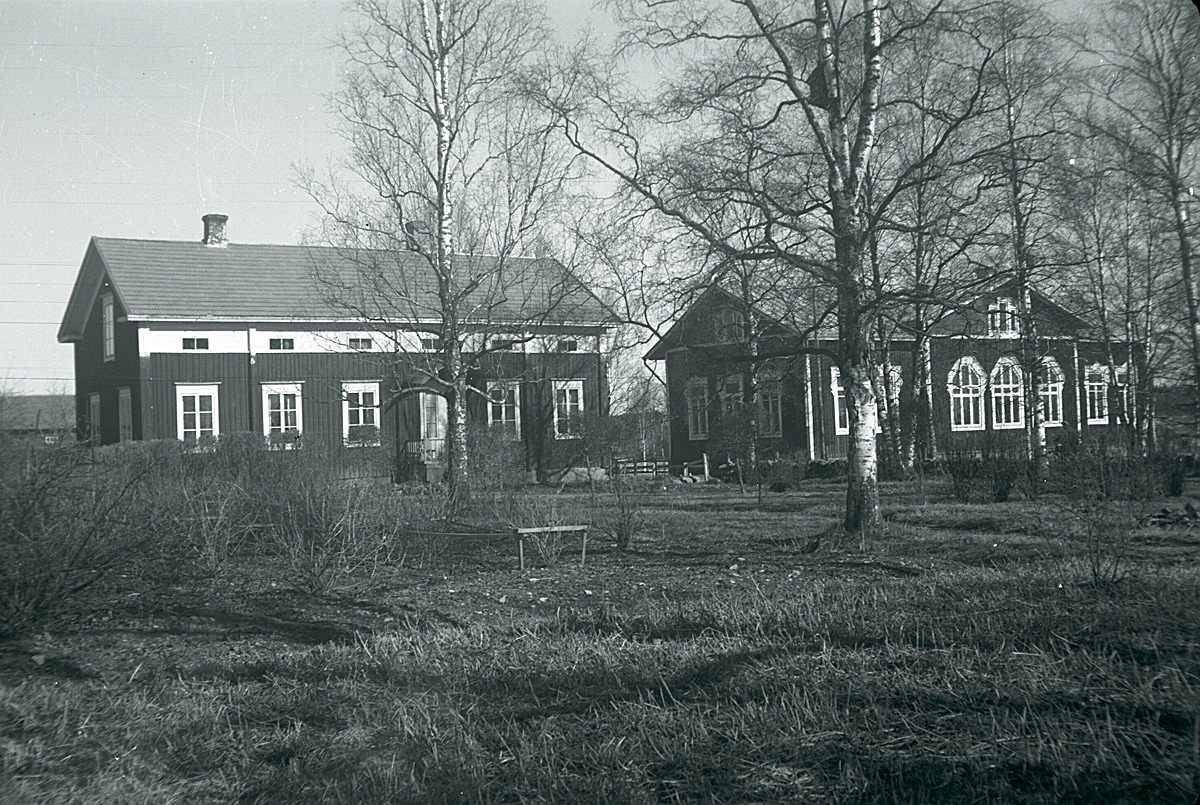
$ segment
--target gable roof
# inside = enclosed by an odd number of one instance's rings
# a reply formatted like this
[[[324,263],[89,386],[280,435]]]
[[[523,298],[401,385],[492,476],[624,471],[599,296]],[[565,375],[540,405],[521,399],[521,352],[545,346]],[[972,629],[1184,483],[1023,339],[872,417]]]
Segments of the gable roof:
[[[429,311],[428,317],[398,315],[379,318],[400,323],[437,319],[436,287],[427,263],[413,252],[349,251],[328,247],[232,243],[216,247],[197,242],[92,237],[58,333],[58,341],[79,341],[99,289],[106,277],[128,320],[223,321],[357,321],[362,319],[331,298],[331,289],[344,289],[358,296],[383,267],[402,279],[406,299],[404,311]],[[468,302],[487,309],[489,322],[519,322],[533,319],[546,324],[610,324],[613,314],[560,262],[551,258],[507,258],[502,282],[488,290],[481,290]],[[498,263],[495,257],[461,256],[465,268]]]

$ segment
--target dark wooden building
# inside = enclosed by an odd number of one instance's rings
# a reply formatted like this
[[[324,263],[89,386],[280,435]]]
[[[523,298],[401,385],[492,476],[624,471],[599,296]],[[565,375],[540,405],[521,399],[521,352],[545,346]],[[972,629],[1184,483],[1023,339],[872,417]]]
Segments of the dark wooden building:
[[[671,463],[676,466],[697,462],[706,454],[719,462],[731,435],[752,405],[759,450],[798,454],[812,460],[838,459],[847,456],[849,423],[840,372],[830,356],[838,346],[830,334],[771,304],[748,305],[724,287],[715,286],[702,293],[645,357],[664,362],[668,393]],[[1019,323],[1011,285],[1000,283],[937,324],[930,340],[932,414],[917,415],[914,382],[919,357],[915,339],[895,336],[887,345],[888,366],[886,383],[881,369],[878,385],[889,421],[911,428],[917,421],[931,421],[938,451],[979,449],[984,444],[1017,449],[1024,436],[1026,421]],[[1095,339],[1086,321],[1044,295],[1034,293],[1030,315],[1036,326],[1042,412],[1050,448],[1066,435],[1109,433],[1126,423],[1131,350],[1128,345]]]
[[[224,237],[224,216],[205,216],[204,238],[195,242],[91,238],[57,338],[75,345],[75,401],[80,433],[100,444],[153,439],[176,439],[198,443],[237,433],[259,434],[276,447],[291,449],[315,443],[329,449],[391,455],[426,476],[437,475],[444,460],[446,400],[428,388],[440,351],[439,322],[426,319],[363,322],[331,297],[331,284],[317,280],[323,271],[353,278],[358,266],[354,256],[333,248],[229,243]],[[607,386],[600,344],[612,315],[560,262],[549,258],[512,258],[503,297],[489,302],[486,320],[473,319],[465,350],[473,366],[468,421],[525,446],[530,461],[571,462],[570,444],[584,415],[608,410]],[[421,287],[428,266],[416,254],[388,254],[391,263],[416,278],[410,287]]]

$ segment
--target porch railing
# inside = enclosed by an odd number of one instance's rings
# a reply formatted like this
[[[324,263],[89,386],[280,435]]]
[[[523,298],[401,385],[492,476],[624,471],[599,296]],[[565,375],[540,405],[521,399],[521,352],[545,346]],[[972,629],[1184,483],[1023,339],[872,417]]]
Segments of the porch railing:
[[[427,464],[444,464],[446,460],[445,445],[445,439],[427,439],[425,440],[413,440],[405,442],[405,450],[408,457],[414,461]]]

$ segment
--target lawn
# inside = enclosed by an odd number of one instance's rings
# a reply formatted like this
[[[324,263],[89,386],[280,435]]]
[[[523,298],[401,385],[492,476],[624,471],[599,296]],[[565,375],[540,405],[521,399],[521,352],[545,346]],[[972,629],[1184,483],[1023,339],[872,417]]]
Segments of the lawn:
[[[810,480],[799,490],[757,499],[733,486],[645,485],[636,500],[641,522],[632,550],[616,551],[611,539],[594,532],[582,567],[573,542],[550,564],[527,545],[531,566],[522,574],[511,537],[416,535],[390,562],[347,573],[328,593],[305,592],[269,551],[245,551],[208,574],[185,572],[186,563],[111,576],[79,597],[49,631],[0,643],[0,803],[762,802],[766,803],[1193,802],[1200,786],[1200,531],[1144,527],[1097,547],[1069,503],[955,504],[938,485],[886,485],[887,540],[864,548],[837,535],[841,486]],[[593,503],[587,488],[556,494],[555,503],[584,517]],[[1116,571],[1097,579],[1094,554],[1116,553]]]

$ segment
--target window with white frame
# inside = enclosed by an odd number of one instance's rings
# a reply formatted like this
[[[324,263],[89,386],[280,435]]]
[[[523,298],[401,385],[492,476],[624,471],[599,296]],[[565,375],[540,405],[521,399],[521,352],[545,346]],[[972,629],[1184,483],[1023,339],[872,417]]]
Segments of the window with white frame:
[[[298,447],[303,429],[303,404],[302,383],[275,383],[262,385],[263,423],[263,432],[272,448],[291,449]]]
[[[218,384],[178,384],[176,388],[177,438],[187,443],[195,444],[217,438],[220,434]]]
[[[344,445],[359,447],[380,446],[380,395],[378,382],[347,382],[342,384],[343,426]]]
[[[578,438],[581,434],[581,417],[584,411],[583,388],[583,380],[554,380],[553,384],[554,394],[554,432],[556,438]]]
[[[950,399],[950,418],[952,431],[968,431],[983,430],[985,426],[983,415],[984,383],[984,373],[981,365],[972,357],[967,356],[958,359],[952,366],[948,376],[948,391]]]
[[[577,339],[561,339],[556,342],[555,349],[556,352],[562,353],[579,352],[579,343]]]
[[[88,398],[89,402],[87,426],[87,434],[89,441],[99,444],[101,436],[101,410],[100,397],[99,393],[91,393]]]
[[[703,440],[708,438],[709,427],[707,377],[693,377],[688,380],[685,392],[687,415],[688,435],[690,440]]]
[[[1128,422],[1129,414],[1128,389],[1129,385],[1129,366],[1127,362],[1126,364],[1115,367],[1115,384],[1113,406],[1119,422]]]
[[[102,308],[102,328],[103,358],[105,362],[115,359],[115,316],[114,301],[112,293],[107,293],[102,296],[101,304]]]
[[[268,343],[269,349],[273,351],[290,350],[294,350],[294,338],[269,338]]]
[[[1107,369],[1100,364],[1094,364],[1086,367],[1084,384],[1085,390],[1087,425],[1098,425],[1109,424]]]
[[[1000,297],[990,304],[988,310],[988,335],[995,337],[1014,337],[1019,334],[1020,326],[1017,307],[1011,298]]]
[[[1039,393],[1042,417],[1044,426],[1049,427],[1058,427],[1063,425],[1063,391],[1065,380],[1065,376],[1056,360],[1051,357],[1043,357],[1041,362],[1042,370]]]
[[[429,352],[441,352],[443,349],[443,342],[440,337],[430,336],[424,336],[420,338],[422,351]]]
[[[118,406],[119,440],[125,442],[133,440],[132,408],[131,399],[131,390],[127,387],[122,387],[118,389]]]
[[[350,337],[348,340],[348,348],[353,351],[371,351],[373,347],[373,341],[371,338],[359,337]]]
[[[1022,372],[1017,360],[1009,355],[999,359],[992,371],[989,380],[992,404],[992,426],[996,429],[1011,429],[1023,427],[1024,421],[1024,400]]]
[[[515,440],[520,438],[519,384],[514,381],[489,381],[487,385],[488,405],[488,427],[495,432],[501,432]]]
[[[766,437],[775,437],[782,436],[782,383],[778,372],[765,369],[760,374],[757,385],[757,393],[759,420],[758,435]]]
[[[182,340],[182,348],[187,351],[194,350],[209,350],[209,338],[185,337]]]
[[[831,381],[830,388],[833,405],[833,415],[835,426],[835,434],[842,435],[849,435],[849,419],[845,387],[840,376],[840,369],[836,366],[831,366]]]

